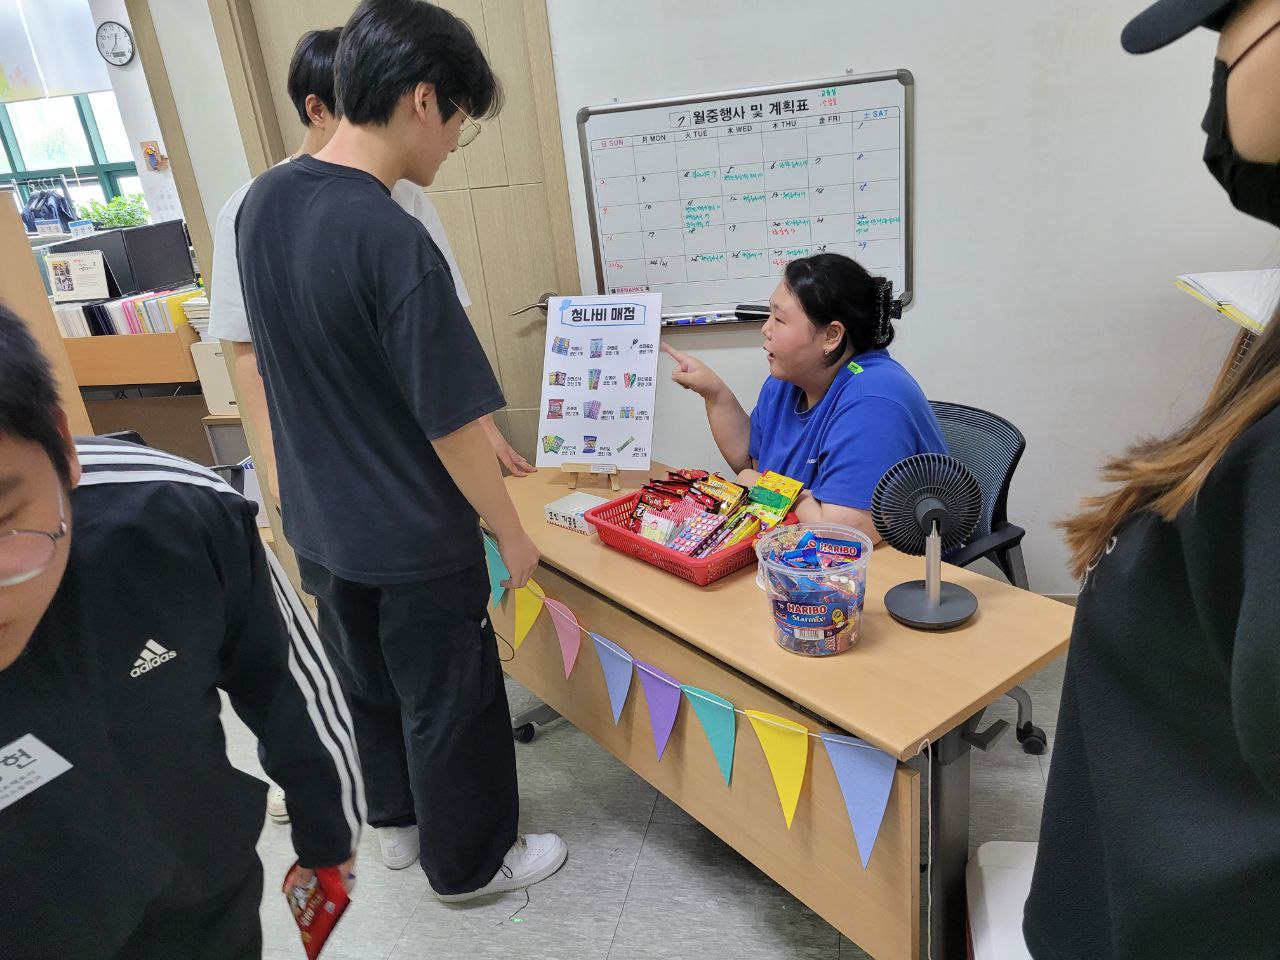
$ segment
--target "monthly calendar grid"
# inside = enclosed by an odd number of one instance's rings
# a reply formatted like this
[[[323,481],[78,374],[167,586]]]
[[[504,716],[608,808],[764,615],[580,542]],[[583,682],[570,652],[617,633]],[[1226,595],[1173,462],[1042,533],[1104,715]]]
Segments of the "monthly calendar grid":
[[[766,292],[790,260],[821,251],[842,252],[902,284],[900,183],[901,153],[899,107],[889,106],[769,119],[729,117],[727,123],[690,129],[688,109],[669,112],[670,129],[590,141],[589,152],[597,223],[601,241],[606,290],[613,292],[652,290],[698,282],[747,281],[752,292]]]

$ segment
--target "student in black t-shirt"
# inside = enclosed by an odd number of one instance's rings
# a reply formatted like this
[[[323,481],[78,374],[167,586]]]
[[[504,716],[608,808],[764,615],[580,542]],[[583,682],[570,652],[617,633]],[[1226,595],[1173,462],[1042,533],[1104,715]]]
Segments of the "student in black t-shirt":
[[[566,857],[565,844],[552,834],[521,836],[510,716],[488,608],[489,587],[477,514],[495,534],[514,588],[526,583],[539,554],[519,522],[480,419],[506,403],[478,340],[459,302],[447,264],[424,226],[396,204],[389,189],[401,179],[428,186],[445,158],[480,132],[474,117],[497,111],[500,87],[469,28],[449,12],[420,0],[368,0],[357,7],[342,32],[334,68],[340,125],[323,149],[267,171],[251,186],[238,217],[236,231],[242,287],[275,435],[284,529],[298,557],[305,588],[317,597],[320,629],[352,706],[372,825],[378,829],[386,865],[402,869],[418,858],[437,896],[456,901],[529,885],[556,872]]]
[[[1183,958],[1270,960],[1280,955],[1280,576],[1277,561],[1280,501],[1280,320],[1274,317],[1238,369],[1216,387],[1198,417],[1171,437],[1142,444],[1108,465],[1103,476],[1119,485],[1065,525],[1083,585],[1067,665],[1055,749],[1046,794],[1039,852],[1023,925],[1027,945],[1036,960]],[[1208,138],[1203,159],[1239,209],[1280,227],[1280,0],[1163,0],[1135,19],[1122,35],[1125,48],[1138,54],[1162,46],[1201,24],[1222,30],[1204,128]]]
[[[9,960],[256,960],[261,954],[262,869],[254,848],[263,825],[266,785],[228,764],[220,716],[220,688],[262,744],[264,768],[291,793],[293,843],[304,868],[341,864],[349,875],[363,812],[351,717],[305,608],[259,538],[252,504],[206,468],[140,445],[94,438],[72,441],[49,367],[19,319],[0,306],[0,879],[0,955]],[[275,910],[287,911],[275,892]]]

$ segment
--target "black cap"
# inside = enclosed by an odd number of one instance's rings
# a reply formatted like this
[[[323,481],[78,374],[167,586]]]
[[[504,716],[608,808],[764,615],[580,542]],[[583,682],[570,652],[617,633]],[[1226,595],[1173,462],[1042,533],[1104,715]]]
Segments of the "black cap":
[[[1236,5],[1237,0],[1159,0],[1132,19],[1122,31],[1121,42],[1124,49],[1131,54],[1141,54],[1154,51],[1182,37],[1197,27],[1203,26],[1213,30],[1220,30]]]

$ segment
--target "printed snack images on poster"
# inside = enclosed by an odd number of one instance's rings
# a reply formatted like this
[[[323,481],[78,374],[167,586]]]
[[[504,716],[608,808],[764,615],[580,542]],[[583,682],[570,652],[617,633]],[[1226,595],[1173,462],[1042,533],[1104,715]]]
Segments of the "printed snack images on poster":
[[[610,464],[622,469],[647,469],[651,458],[658,347],[661,322],[661,297],[646,292],[603,296],[562,297],[549,300],[544,359],[544,382],[538,435],[543,438],[537,458],[539,468],[579,463]]]

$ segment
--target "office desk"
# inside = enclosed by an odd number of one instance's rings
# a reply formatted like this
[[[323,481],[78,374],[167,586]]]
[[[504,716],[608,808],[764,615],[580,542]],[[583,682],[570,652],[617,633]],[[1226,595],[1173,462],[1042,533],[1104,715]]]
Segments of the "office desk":
[[[760,709],[805,724],[813,730],[853,734],[905,762],[928,747],[932,780],[934,957],[964,957],[964,867],[968,853],[969,746],[984,708],[1066,649],[1073,612],[1069,607],[972,572],[947,566],[944,577],[972,589],[981,602],[978,615],[963,628],[937,633],[908,630],[891,619],[882,605],[885,592],[900,581],[922,578],[923,560],[879,546],[870,563],[859,646],[840,656],[810,660],[776,645],[767,599],[755,584],[753,566],[703,589],[602,545],[598,539],[551,526],[544,519],[543,506],[568,492],[565,475],[545,471],[506,483],[524,524],[543,555],[536,578],[548,597],[567,603],[584,628],[613,639],[637,659],[655,665],[683,682],[720,694],[741,709]],[[739,720],[732,784],[726,787],[708,742],[688,705],[681,709],[661,763],[656,758],[643,691],[635,681],[620,722],[615,726],[594,645],[584,640],[574,674],[566,680],[552,617],[544,612],[505,670],[875,958],[915,958],[920,946],[920,805],[924,783],[918,771],[899,762],[884,821],[869,866],[863,871],[836,778],[820,744],[813,740],[799,805],[789,831],[762,751],[749,723]],[[509,593],[493,617],[499,634],[512,638],[514,602]],[[633,490],[647,475],[623,474],[624,491]]]

